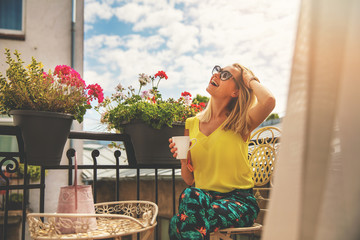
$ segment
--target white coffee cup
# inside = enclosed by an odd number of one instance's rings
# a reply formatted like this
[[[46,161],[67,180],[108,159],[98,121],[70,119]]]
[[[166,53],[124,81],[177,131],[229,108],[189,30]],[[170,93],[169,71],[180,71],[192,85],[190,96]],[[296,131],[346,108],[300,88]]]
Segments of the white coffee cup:
[[[176,136],[172,137],[173,144],[174,142],[177,149],[177,152],[176,150],[177,155],[176,159],[186,159],[188,151],[196,144],[197,140],[197,139],[194,138],[192,139],[191,140],[189,136]],[[190,142],[193,142],[191,141],[196,141],[191,145],[190,147]]]

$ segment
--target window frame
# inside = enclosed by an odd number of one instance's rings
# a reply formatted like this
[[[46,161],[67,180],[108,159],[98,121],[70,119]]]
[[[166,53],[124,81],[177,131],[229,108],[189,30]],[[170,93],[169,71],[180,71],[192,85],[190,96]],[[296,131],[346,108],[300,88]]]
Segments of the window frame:
[[[22,29],[20,30],[12,30],[8,29],[0,28],[0,39],[6,39],[21,40],[25,40],[25,9],[26,7],[25,0],[21,0],[22,2]]]

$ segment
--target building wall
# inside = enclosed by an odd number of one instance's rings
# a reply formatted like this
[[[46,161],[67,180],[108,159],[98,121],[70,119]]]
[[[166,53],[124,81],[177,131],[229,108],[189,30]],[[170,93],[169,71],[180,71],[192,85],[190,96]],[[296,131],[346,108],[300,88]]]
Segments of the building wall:
[[[12,53],[16,49],[21,53],[22,59],[28,65],[31,61],[31,57],[35,57],[38,61],[42,62],[46,71],[53,69],[57,65],[71,65],[71,49],[72,43],[71,39],[72,11],[72,0],[24,0],[24,12],[25,22],[24,26],[25,36],[25,40],[17,40],[0,38],[0,70],[4,75],[8,66],[5,62],[4,48],[9,48]],[[46,178],[45,212],[55,212],[57,203],[60,186],[67,185],[67,175],[60,171],[48,171]],[[83,32],[84,0],[74,0],[76,3],[75,46],[74,63],[73,68],[83,76]],[[35,212],[39,211],[39,190],[30,190],[30,208]],[[68,149],[70,145],[78,149],[82,149],[82,142],[68,142],[64,149]],[[82,126],[74,121],[73,130],[81,130]],[[77,154],[80,165],[82,157],[82,150]],[[64,154],[61,164],[67,163]]]
[[[53,69],[56,65],[63,64],[70,65],[71,55],[71,21],[72,17],[71,13],[72,9],[72,0],[24,0],[25,16],[25,40],[0,39],[1,52],[4,53],[4,48],[8,48],[13,52],[15,49],[21,52],[22,58],[26,63],[30,63],[32,56],[43,63],[46,69]],[[4,54],[0,54],[0,71],[3,72],[7,67]],[[78,65],[76,70],[82,71],[82,63]],[[78,53],[76,57],[80,57]]]

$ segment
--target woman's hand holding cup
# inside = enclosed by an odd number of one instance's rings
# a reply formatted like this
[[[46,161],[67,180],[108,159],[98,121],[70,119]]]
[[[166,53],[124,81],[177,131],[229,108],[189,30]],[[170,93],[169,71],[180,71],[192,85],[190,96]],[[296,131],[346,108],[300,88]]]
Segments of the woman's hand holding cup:
[[[187,159],[187,155],[189,150],[195,145],[197,140],[195,138],[191,139],[190,138],[189,136],[175,136],[170,139],[169,139],[171,151],[176,159]],[[193,144],[192,143],[191,145],[192,141],[196,141]],[[176,147],[174,146],[177,145]]]
[[[172,139],[171,137],[169,140],[170,145],[169,143],[169,147],[172,154],[173,152],[173,157],[176,158],[177,156],[177,151],[176,153],[177,149],[175,146],[175,144]]]

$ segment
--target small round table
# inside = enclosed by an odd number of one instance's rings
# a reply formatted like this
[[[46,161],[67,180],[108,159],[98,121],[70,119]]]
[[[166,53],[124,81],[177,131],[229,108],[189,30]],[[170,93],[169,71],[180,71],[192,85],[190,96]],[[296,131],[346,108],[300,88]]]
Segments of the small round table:
[[[146,240],[152,233],[156,225],[156,219],[158,212],[158,208],[156,204],[148,201],[121,201],[117,202],[110,202],[95,204],[95,210],[96,214],[74,214],[52,213],[29,213],[27,216],[31,238],[35,240],[56,239],[65,239],[69,240],[76,239],[106,239],[108,238],[121,239],[122,236],[131,235],[134,240],[138,233],[143,233],[141,239]]]

